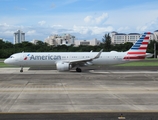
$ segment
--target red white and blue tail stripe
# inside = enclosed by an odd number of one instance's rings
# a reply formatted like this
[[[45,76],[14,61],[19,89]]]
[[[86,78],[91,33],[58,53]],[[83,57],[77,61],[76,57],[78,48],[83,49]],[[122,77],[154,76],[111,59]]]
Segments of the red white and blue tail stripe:
[[[140,40],[137,40],[135,44],[127,51],[127,54],[124,58],[124,60],[129,60],[133,61],[136,60],[140,60],[145,59],[146,55],[146,52],[149,41],[149,35],[152,33],[148,32],[146,32],[138,39]]]

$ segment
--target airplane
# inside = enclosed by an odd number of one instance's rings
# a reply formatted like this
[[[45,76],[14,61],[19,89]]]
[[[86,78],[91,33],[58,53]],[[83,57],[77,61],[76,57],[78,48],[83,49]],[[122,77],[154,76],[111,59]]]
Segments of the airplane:
[[[136,42],[128,51],[124,52],[110,51],[112,52],[103,52],[103,49],[100,50],[100,52],[92,52],[94,51],[86,52],[27,52],[17,53],[12,55],[4,61],[5,64],[14,65],[21,67],[20,72],[23,72],[23,67],[29,66],[27,67],[36,66],[49,66],[56,65],[56,69],[59,71],[68,71],[72,69],[72,68],[76,68],[76,72],[80,72],[83,70],[79,67],[91,65],[101,65],[116,64],[120,64],[133,61],[137,61],[145,59],[146,55],[147,56],[146,52],[149,41],[149,35],[152,33],[148,32],[145,32]]]

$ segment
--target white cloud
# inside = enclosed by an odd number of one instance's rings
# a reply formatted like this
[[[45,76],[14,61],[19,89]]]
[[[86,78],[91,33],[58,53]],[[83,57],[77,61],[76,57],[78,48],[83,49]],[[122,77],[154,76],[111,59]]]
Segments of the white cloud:
[[[15,31],[7,30],[5,31],[0,31],[1,38],[6,39],[8,39],[8,41],[11,36],[13,39],[13,35]],[[10,40],[10,41],[11,41],[12,40]]]
[[[89,28],[87,27],[82,26],[78,26],[74,25],[73,27],[73,31],[76,32],[80,33],[81,34],[87,34],[89,32]]]
[[[34,35],[36,32],[36,30],[31,30],[25,33],[28,35]]]
[[[146,26],[139,26],[135,29],[137,29],[137,31],[146,31],[148,27]]]
[[[158,28],[158,18],[155,19],[149,23],[148,22],[148,26],[147,24],[149,30],[153,29],[157,30]]]
[[[50,27],[55,28],[61,28],[63,26],[61,25],[53,25]]]
[[[88,23],[96,25],[97,24],[101,24],[105,23],[108,17],[108,13],[102,13],[102,15],[97,17],[98,16],[86,16],[84,19],[85,22]]]
[[[158,28],[158,18],[155,19],[141,26],[137,26],[137,29],[136,27],[137,31],[142,31],[142,32],[146,31],[150,31],[153,32],[153,30],[157,30]]]
[[[91,22],[91,21],[93,17],[91,16],[86,16],[84,19],[85,22],[87,23]]]
[[[119,27],[117,30],[117,32],[128,31],[130,29],[127,25],[126,27]]]
[[[16,29],[15,28],[15,26],[7,24],[8,23],[4,23],[0,24],[0,29],[1,27],[0,32],[0,36],[3,38],[10,38],[12,35],[12,38],[14,33],[16,30],[18,29]],[[14,29],[15,29],[15,30],[14,32]]]
[[[46,24],[46,21],[39,21],[38,24],[42,26],[42,25]]]
[[[73,30],[75,32],[77,32],[81,34],[88,34],[92,35],[103,34],[106,32],[110,32],[113,31],[113,27],[111,26],[104,27],[92,26],[78,26],[74,25]]]
[[[103,22],[106,22],[104,21],[108,18],[108,14],[107,13],[103,13],[102,15],[96,18],[95,19],[96,23],[99,24]]]
[[[0,24],[1,27],[8,27],[10,26],[6,23],[2,23],[4,24]]]
[[[0,30],[1,32],[10,31],[10,28],[14,28],[15,27],[6,23],[2,23],[1,25],[0,23]]]
[[[109,32],[113,31],[113,27],[112,26],[102,27],[96,27],[98,26],[91,28],[92,30],[92,34],[101,34],[99,35],[106,33],[104,32]]]
[[[12,34],[16,31],[5,31],[4,34],[9,35],[14,35]]]

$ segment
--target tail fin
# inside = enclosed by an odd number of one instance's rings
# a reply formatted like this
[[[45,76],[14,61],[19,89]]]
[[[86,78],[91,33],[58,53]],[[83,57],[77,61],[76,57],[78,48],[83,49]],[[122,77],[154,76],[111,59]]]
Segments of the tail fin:
[[[138,39],[140,40],[137,40],[135,44],[127,51],[127,55],[123,58],[126,60],[131,60],[132,61],[145,59],[146,55],[146,52],[149,41],[149,35],[152,33],[148,32],[146,32]]]

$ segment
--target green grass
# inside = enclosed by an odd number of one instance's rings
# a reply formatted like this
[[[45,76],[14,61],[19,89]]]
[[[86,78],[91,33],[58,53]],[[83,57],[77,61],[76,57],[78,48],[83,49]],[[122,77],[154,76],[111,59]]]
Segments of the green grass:
[[[6,59],[0,59],[0,61],[4,61]]]
[[[3,62],[0,62],[0,68],[4,68],[11,67],[15,67],[17,66],[8,65]]]
[[[145,60],[158,60],[158,58],[145,58]]]
[[[123,64],[115,65],[118,66],[158,66],[158,61],[147,62],[143,61],[138,61],[140,62],[131,62]]]

